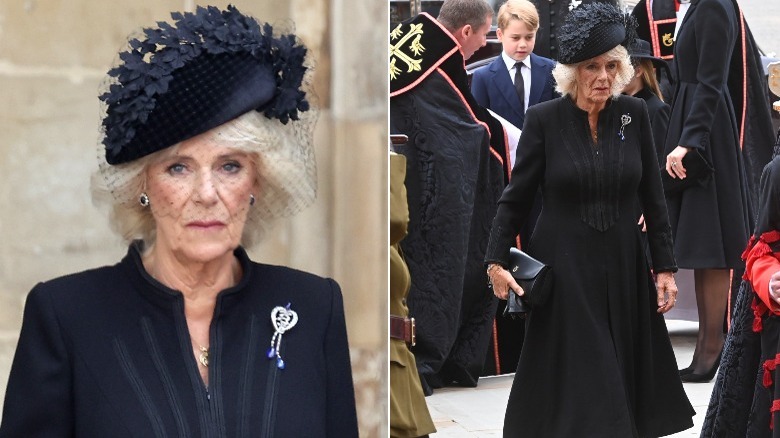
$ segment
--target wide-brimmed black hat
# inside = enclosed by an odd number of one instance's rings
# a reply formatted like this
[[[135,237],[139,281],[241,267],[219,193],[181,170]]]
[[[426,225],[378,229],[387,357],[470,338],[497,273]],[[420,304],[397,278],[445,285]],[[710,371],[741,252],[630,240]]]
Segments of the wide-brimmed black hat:
[[[666,70],[668,77],[671,77],[670,68],[667,62],[660,58],[653,56],[651,46],[649,42],[639,38],[635,38],[634,40],[628,48],[629,54],[632,60],[637,59],[637,60],[646,59],[652,61],[652,62],[656,68],[660,68]]]
[[[225,11],[211,6],[198,7],[195,13],[171,13],[174,24],[159,22],[158,27],[143,29],[143,37],[131,39],[127,51],[120,53],[120,64],[107,73],[112,81],[107,91],[99,97],[108,105],[103,120],[105,154],[108,164],[125,163],[163,149],[210,130],[252,110],[257,110],[269,118],[275,118],[286,124],[290,120],[298,120],[298,111],[308,111],[309,103],[301,86],[307,67],[303,65],[307,49],[291,34],[275,36],[271,25],[261,24],[229,5]]]
[[[619,45],[627,47],[636,36],[636,21],[631,17],[620,12],[619,8],[607,3],[594,2],[582,5],[572,10],[567,16],[557,35],[559,54],[557,61],[563,64],[573,64],[593,58],[607,52]]]

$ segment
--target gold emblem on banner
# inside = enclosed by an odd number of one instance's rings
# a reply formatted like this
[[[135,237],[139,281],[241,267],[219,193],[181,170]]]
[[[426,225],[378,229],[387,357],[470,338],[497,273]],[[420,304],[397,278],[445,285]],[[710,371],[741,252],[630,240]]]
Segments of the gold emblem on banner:
[[[390,33],[391,41],[392,41],[399,40],[394,44],[391,42],[390,49],[390,63],[389,72],[391,80],[396,79],[402,72],[400,68],[396,65],[398,61],[405,63],[407,67],[406,73],[421,70],[421,66],[422,60],[421,55],[425,49],[420,42],[423,33],[422,24],[412,24],[408,33],[404,34],[401,23]],[[407,48],[409,52],[405,52],[403,48]]]
[[[671,33],[667,33],[662,35],[662,42],[666,47],[670,47],[672,46],[674,42],[674,38],[673,38]]]

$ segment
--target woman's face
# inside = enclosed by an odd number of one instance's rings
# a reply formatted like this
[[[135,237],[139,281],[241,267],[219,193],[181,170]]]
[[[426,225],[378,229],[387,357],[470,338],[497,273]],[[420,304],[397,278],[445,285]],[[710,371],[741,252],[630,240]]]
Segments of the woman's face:
[[[255,163],[249,153],[223,146],[207,132],[183,142],[151,163],[146,172],[147,186],[151,212],[155,220],[157,233],[155,247],[165,249],[194,262],[208,262],[233,251],[240,244],[250,205],[250,195],[256,195]]]
[[[577,95],[577,102],[584,101],[594,104],[604,104],[612,95],[612,87],[619,69],[619,61],[609,58],[606,53],[582,62],[578,64],[576,69]]]
[[[626,94],[633,96],[644,88],[643,73],[643,67],[641,63],[637,63],[634,67],[634,74],[630,82],[624,87],[623,92]]]

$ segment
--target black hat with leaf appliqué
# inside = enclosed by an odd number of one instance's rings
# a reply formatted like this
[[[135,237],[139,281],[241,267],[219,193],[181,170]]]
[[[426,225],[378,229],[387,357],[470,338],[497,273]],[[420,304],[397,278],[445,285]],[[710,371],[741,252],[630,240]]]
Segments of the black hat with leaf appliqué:
[[[171,13],[174,24],[159,21],[156,28],[143,29],[143,37],[130,40],[128,49],[119,55],[120,63],[108,72],[111,82],[100,98],[107,106],[103,121],[105,156],[109,164],[125,163],[166,148],[205,132],[252,110],[258,111],[285,124],[297,120],[300,112],[309,110],[309,101],[301,86],[307,67],[304,62],[307,50],[292,34],[275,36],[270,24],[262,24],[238,11],[233,5],[224,10],[210,6],[200,7],[193,13]]]

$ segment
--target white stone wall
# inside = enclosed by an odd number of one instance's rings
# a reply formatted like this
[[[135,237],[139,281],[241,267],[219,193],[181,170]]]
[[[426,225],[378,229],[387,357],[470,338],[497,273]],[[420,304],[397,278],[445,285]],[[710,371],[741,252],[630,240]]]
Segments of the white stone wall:
[[[168,17],[171,10],[193,10],[196,4],[210,4],[199,0],[0,0],[0,230],[4,239],[0,251],[0,392],[4,389],[19,330],[25,295],[37,282],[79,270],[116,262],[127,249],[110,231],[105,216],[92,206],[89,195],[89,176],[96,165],[99,109],[97,96],[100,82],[130,33]],[[387,162],[387,84],[386,79],[387,3],[380,0],[236,0],[210,3],[223,8],[230,2],[243,11],[268,22],[290,21],[317,59],[315,84],[322,108],[316,136],[320,194],[315,206],[277,228],[270,238],[251,253],[255,260],[292,266],[335,278],[343,288],[358,400],[361,437],[387,436],[386,400],[387,228],[386,174]]]

